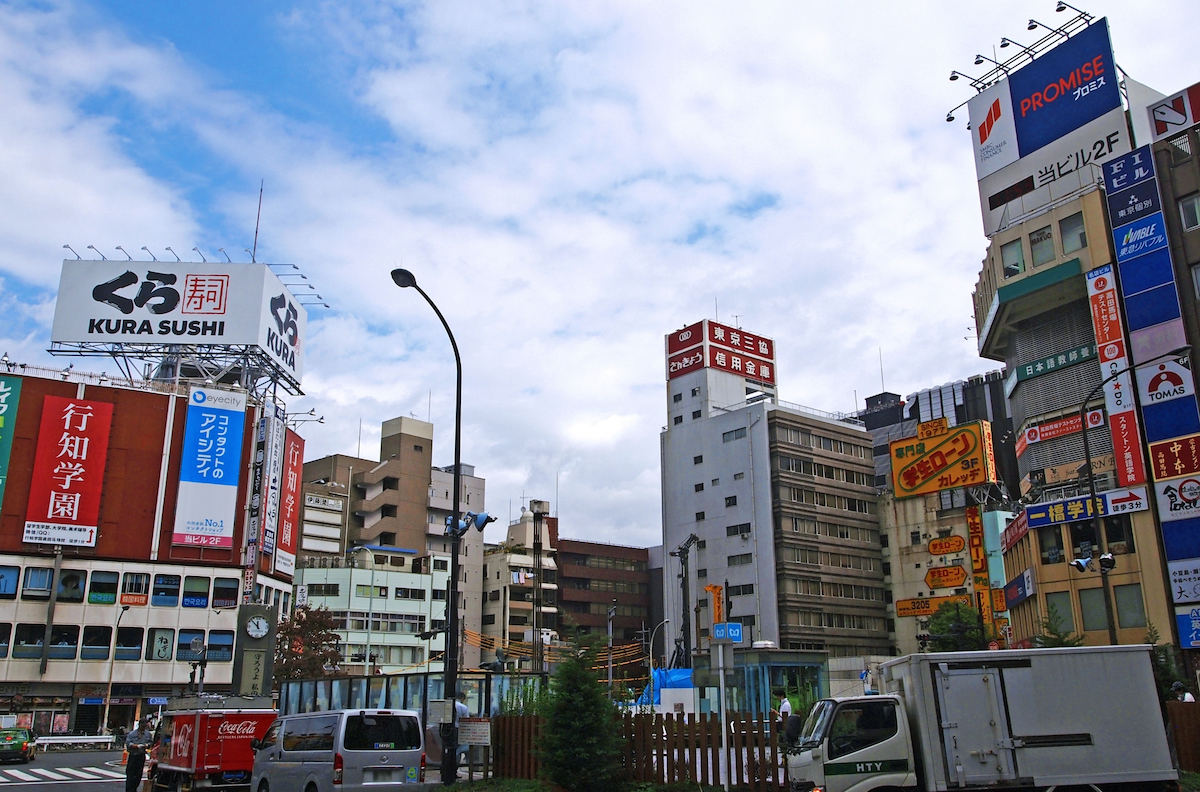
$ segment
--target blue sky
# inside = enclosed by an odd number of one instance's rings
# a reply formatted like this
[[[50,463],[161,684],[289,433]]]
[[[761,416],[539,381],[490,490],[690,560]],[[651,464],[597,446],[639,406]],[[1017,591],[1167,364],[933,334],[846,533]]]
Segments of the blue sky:
[[[777,341],[781,398],[824,410],[847,411],[880,389],[879,353],[888,389],[904,393],[997,368],[974,353],[970,296],[985,251],[965,119],[947,125],[945,112],[969,97],[969,86],[945,79],[952,68],[972,74],[975,53],[995,54],[1001,35],[1027,42],[1026,20],[1058,21],[1052,0],[981,4],[939,2],[828,4],[605,3],[135,2],[0,3],[0,313],[0,350],[24,362],[45,363],[62,245],[119,258],[116,246],[235,256],[252,244],[259,183],[266,184],[258,259],[299,265],[331,306],[311,313],[304,395],[287,406],[326,415],[325,425],[306,425],[309,456],[355,451],[362,419],[365,455],[377,452],[380,421],[403,414],[434,419],[436,463],[450,463],[454,368],[441,328],[417,296],[395,290],[387,272],[399,264],[412,269],[455,327],[466,369],[464,456],[488,482],[488,504],[502,518],[528,497],[558,498],[564,534],[646,545],[659,537],[658,435],[665,417],[663,335],[714,313]],[[1110,18],[1117,61],[1134,78],[1168,94],[1200,79],[1193,43],[1200,7],[1181,0],[1086,7]]]

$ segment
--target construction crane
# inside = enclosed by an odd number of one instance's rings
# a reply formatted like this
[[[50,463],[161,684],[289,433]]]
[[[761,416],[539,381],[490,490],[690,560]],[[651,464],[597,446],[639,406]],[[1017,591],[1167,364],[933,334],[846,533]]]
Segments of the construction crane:
[[[675,550],[670,552],[670,556],[679,558],[681,567],[679,575],[682,596],[681,605],[682,612],[681,627],[681,638],[677,639],[675,651],[670,665],[674,668],[692,668],[691,649],[692,645],[691,634],[691,622],[689,607],[691,601],[689,585],[688,560],[691,547],[700,540],[693,532]]]

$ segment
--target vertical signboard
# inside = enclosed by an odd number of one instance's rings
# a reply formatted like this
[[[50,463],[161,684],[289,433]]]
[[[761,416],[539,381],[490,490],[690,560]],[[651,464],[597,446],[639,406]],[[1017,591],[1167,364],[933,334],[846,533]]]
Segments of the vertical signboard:
[[[98,530],[100,503],[113,408],[111,403],[48,396],[44,399],[23,536],[23,542],[95,547]]]
[[[263,466],[263,497],[262,501],[260,549],[263,554],[274,554],[276,547],[276,533],[278,523],[285,433],[286,429],[284,411],[277,404],[266,404],[264,413],[265,431],[265,444]]]
[[[294,576],[300,510],[304,439],[290,429],[285,433],[283,468],[278,529],[274,559],[274,572]]]
[[[1086,277],[1093,324],[1102,378],[1124,371],[1104,386],[1105,398],[1119,482],[1124,487],[1134,486],[1145,482],[1145,463],[1134,402],[1132,377],[1128,370],[1129,361],[1125,347],[1124,331],[1113,272],[1113,265],[1107,264],[1087,272]]]
[[[243,589],[243,602],[249,604],[253,592],[256,576],[261,529],[264,481],[264,464],[266,453],[267,422],[265,416],[257,422],[255,433],[255,445],[249,485],[249,507],[247,511],[247,542]]]
[[[21,388],[21,379],[16,377],[0,376],[0,505],[3,504],[5,485],[8,475],[9,462]]]
[[[196,387],[192,387],[189,395],[180,472],[180,479],[172,540],[174,544],[207,547],[232,548],[236,511],[246,399],[246,394]]]

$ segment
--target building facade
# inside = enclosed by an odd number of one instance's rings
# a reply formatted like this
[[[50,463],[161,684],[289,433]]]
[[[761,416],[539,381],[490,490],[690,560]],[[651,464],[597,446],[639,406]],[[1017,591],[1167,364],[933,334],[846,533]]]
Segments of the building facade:
[[[484,553],[481,628],[482,643],[488,644],[482,653],[483,661],[493,663],[500,660],[513,670],[535,670],[531,646],[535,639],[545,645],[559,637],[559,580],[555,546],[558,518],[548,516],[548,504],[544,501],[530,501],[530,510],[523,507],[517,520],[510,522],[505,541],[496,545],[488,545]],[[497,649],[504,653],[498,657]]]

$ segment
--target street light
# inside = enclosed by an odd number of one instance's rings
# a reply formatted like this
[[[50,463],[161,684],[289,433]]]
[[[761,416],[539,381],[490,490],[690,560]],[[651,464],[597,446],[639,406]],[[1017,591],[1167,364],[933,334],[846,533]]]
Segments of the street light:
[[[1079,412],[1083,440],[1089,497],[1090,511],[1094,513],[1101,554],[1100,569],[1103,594],[1110,645],[1118,645],[1118,640],[1114,616],[1111,586],[1108,574],[1115,565],[1109,555],[1106,535],[1107,525],[1104,519],[1099,513],[1088,436],[1087,411],[1088,405],[1094,396],[1108,383],[1120,376],[1133,370],[1134,364],[1114,372],[1100,382],[1083,400]],[[1187,345],[1134,365],[1144,365],[1168,358],[1177,358],[1190,351],[1190,346]]]
[[[113,674],[115,662],[115,651],[118,645],[117,640],[121,620],[124,614],[130,609],[130,605],[123,605],[119,613],[114,631],[114,636],[113,651],[110,657],[110,664],[107,689],[103,719],[103,729],[109,729],[108,722],[113,681]]]
[[[451,570],[447,608],[447,627],[444,658],[444,695],[451,700],[455,700],[457,688],[458,630],[452,628],[458,624],[458,594],[460,535],[458,528],[460,513],[461,479],[461,435],[462,369],[461,358],[453,333],[439,308],[417,283],[414,275],[406,269],[398,268],[391,271],[392,280],[401,288],[413,288],[425,299],[440,320],[449,338],[454,354],[456,366],[456,387],[452,513],[451,518]],[[443,748],[441,767],[441,777],[444,785],[450,785],[456,780],[457,734],[453,720],[441,725]]]
[[[650,678],[649,685],[649,702],[653,712],[654,680],[653,674],[654,666],[654,642],[658,630],[669,623],[671,619],[667,618],[654,628],[651,633],[649,647],[649,674]]]

